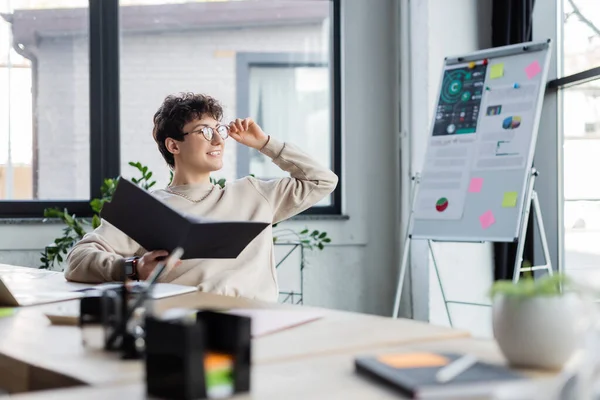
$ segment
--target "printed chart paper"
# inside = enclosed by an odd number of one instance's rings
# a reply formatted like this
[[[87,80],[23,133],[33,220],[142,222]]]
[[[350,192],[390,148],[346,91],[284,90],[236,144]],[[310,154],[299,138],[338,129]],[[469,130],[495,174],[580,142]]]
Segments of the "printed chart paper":
[[[470,155],[475,135],[465,135],[462,137],[456,136],[432,138],[429,149],[419,187],[419,191],[414,210],[416,218],[429,219],[449,220],[462,218],[469,182],[469,173],[468,168],[471,159]]]
[[[445,70],[432,133],[419,186],[419,190],[414,209],[416,219],[454,220],[462,219],[465,202],[469,187],[469,173],[479,117],[487,66],[479,62],[475,67],[463,64]]]
[[[477,149],[474,154],[473,170],[507,170],[524,168],[528,158],[536,109],[534,105],[538,91],[538,83],[525,83],[517,86],[513,84],[493,87],[491,91],[487,91],[483,100],[483,107],[486,111],[480,120],[477,134],[478,138]]]

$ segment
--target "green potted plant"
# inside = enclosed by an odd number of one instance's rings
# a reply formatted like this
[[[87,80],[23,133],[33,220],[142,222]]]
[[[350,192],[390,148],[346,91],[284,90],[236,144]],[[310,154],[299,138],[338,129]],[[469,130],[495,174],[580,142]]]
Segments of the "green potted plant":
[[[509,281],[496,281],[491,289],[493,334],[502,352],[510,364],[517,366],[559,370],[571,357],[584,340],[585,330],[583,322],[585,321],[583,297],[580,288],[563,274],[554,274],[535,279],[530,276],[524,277],[516,283]]]

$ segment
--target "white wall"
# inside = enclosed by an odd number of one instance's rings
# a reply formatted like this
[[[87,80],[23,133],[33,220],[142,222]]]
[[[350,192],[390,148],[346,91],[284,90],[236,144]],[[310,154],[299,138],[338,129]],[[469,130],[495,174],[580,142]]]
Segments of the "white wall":
[[[561,91],[546,91],[539,128],[539,132],[534,163],[540,174],[535,183],[536,191],[540,200],[540,206],[546,233],[551,262],[554,269],[563,271],[565,260],[563,209],[563,121],[563,96]],[[533,15],[533,40],[538,41],[552,39],[552,50],[547,80],[551,80],[561,77],[563,73],[563,0],[546,0],[542,2],[536,2]],[[536,227],[534,244],[535,248],[534,259],[536,264],[544,264],[541,241]]]
[[[323,251],[308,255],[308,264],[305,271],[305,303],[313,305],[364,312],[391,315],[397,267],[399,186],[397,133],[398,129],[397,82],[396,0],[344,0],[342,5],[343,133],[343,172],[344,212],[349,220],[295,221],[284,224],[290,227],[307,227],[328,231],[334,243]],[[37,253],[60,232],[61,226],[36,224],[20,225],[0,225],[0,262],[37,266],[39,257]],[[404,300],[401,315],[408,315],[408,300]]]
[[[362,0],[344,0],[342,4],[343,124],[344,139],[343,182],[344,212],[350,220],[314,222],[310,226],[320,226],[331,233],[336,246],[332,246],[323,253],[309,257],[305,285],[307,301],[311,304],[378,314],[391,315],[398,256],[398,230],[399,178],[397,163],[398,146],[397,72],[396,59],[398,48],[396,38],[396,0],[381,0],[370,2]],[[408,315],[408,299],[404,299],[402,315]],[[305,222],[291,222],[291,226],[303,227]]]
[[[491,46],[491,0],[423,0],[408,2],[410,21],[410,71],[411,93],[409,134],[411,150],[411,172],[415,173],[421,170],[440,81],[444,57],[468,53]],[[487,292],[493,280],[493,256],[491,244],[434,243],[433,248],[446,296],[448,300],[464,302],[489,303]],[[411,249],[413,308],[415,318],[442,324],[449,324],[440,289],[425,241],[413,241]],[[462,305],[450,305],[454,326],[470,329],[476,335],[487,336],[491,333],[490,308]],[[409,196],[406,192],[402,202],[410,201]],[[410,179],[410,174],[404,174],[402,179]]]

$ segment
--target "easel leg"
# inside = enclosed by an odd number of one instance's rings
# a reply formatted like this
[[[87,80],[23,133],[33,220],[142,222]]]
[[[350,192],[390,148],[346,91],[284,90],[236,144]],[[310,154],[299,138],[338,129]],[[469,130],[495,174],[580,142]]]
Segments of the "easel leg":
[[[435,255],[431,244],[431,240],[427,240],[429,249],[432,259],[436,275],[441,292],[448,319],[450,326],[453,327],[453,324],[447,301],[439,272]]]
[[[522,272],[532,272],[538,270],[546,270],[550,276],[553,274],[549,250],[538,197],[535,191],[531,190],[529,206],[524,214],[524,218],[522,225],[520,237],[517,248],[517,254],[515,262],[514,271],[513,282],[517,283]],[[531,205],[533,207],[533,211],[535,215],[544,254],[545,264],[536,266],[526,267],[522,267],[525,236],[527,229],[530,210]]]
[[[393,313],[392,317],[397,319],[399,311],[400,303],[405,277],[408,264],[409,249],[410,243],[410,238],[407,233],[405,240],[403,248],[403,252],[401,264],[401,268],[399,274],[399,278],[396,293]]]
[[[537,175],[537,171],[533,170],[530,178],[524,204],[524,209],[522,216],[521,226],[518,238],[516,255],[515,258],[515,262],[513,270],[513,283],[517,283],[519,281],[520,275],[523,270],[522,266],[523,260],[524,247],[527,230],[533,199],[535,179]]]
[[[544,256],[545,265],[542,267],[546,267],[549,275],[553,275],[553,273],[550,256],[547,239],[539,202],[539,199],[535,190],[532,197],[533,205],[537,223],[539,228],[540,238],[542,242],[542,245]]]
[[[522,223],[522,233],[520,234],[517,246],[513,276],[513,283],[517,283],[519,281],[520,275],[523,270],[522,265],[523,261],[523,257],[525,237],[527,230],[529,215],[529,211],[528,211]]]
[[[413,220],[412,209],[413,209],[416,197],[416,186],[419,182],[419,174],[416,174],[412,179],[413,183],[411,189],[412,193],[410,205],[410,215],[405,234],[404,245],[402,249],[402,258],[397,287],[392,318],[397,318],[399,311],[401,297],[406,273],[408,266],[408,259],[410,252],[410,240],[411,242],[410,234],[412,227]]]

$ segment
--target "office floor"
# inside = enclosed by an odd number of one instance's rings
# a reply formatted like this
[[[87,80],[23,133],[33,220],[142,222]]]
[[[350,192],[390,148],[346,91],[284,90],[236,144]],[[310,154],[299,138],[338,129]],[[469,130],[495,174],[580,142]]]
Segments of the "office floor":
[[[574,279],[592,286],[598,291],[600,296],[600,229],[594,229],[578,230],[572,229],[565,231],[565,272]]]
[[[573,279],[595,288],[598,292],[598,297],[600,301],[600,227],[594,229],[589,228],[585,229],[565,229],[565,273]],[[475,337],[488,338],[493,337],[493,333],[491,317],[491,307],[485,307],[455,304],[450,304],[449,308],[455,328],[468,329]],[[430,276],[430,322],[442,325],[449,325],[446,309],[433,270]],[[485,280],[486,277],[477,276],[477,280]]]

